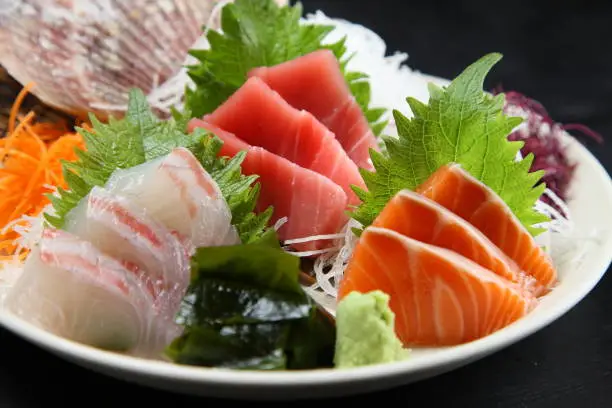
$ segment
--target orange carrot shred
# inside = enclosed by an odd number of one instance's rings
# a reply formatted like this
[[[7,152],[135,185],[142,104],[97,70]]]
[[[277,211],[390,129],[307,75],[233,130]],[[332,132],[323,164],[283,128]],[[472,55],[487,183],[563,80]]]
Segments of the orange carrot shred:
[[[30,91],[34,87],[34,83],[30,82],[24,86],[17,96],[15,101],[11,109],[9,117],[8,128],[8,133],[11,134],[15,131],[15,121],[18,113],[25,98]]]
[[[19,114],[22,102],[35,84],[31,83],[23,87],[16,98],[10,112],[7,136],[0,140],[0,189],[1,193],[0,204],[0,262],[15,259],[24,260],[29,251],[19,245],[17,227],[28,227],[29,222],[23,217],[37,217],[50,202],[46,195],[51,192],[50,187],[66,187],[62,171],[61,160],[72,161],[77,159],[75,148],[85,150],[84,141],[80,134],[70,130],[65,122],[51,123],[34,123],[35,113],[30,111],[23,117]]]

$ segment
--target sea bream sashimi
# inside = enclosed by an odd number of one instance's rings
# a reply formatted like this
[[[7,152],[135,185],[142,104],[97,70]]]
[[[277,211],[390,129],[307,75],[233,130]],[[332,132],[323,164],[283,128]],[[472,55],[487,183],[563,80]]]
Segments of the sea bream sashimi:
[[[349,199],[349,204],[358,205],[360,201],[352,190],[351,185],[367,189],[356,165],[349,157],[332,132],[307,111],[294,108],[260,79],[255,77],[249,79],[231,96],[213,112],[202,119],[207,122],[229,132],[250,145],[261,147],[298,165],[316,172],[328,178],[343,188]],[[202,124],[195,120],[191,124],[192,128]]]
[[[396,315],[396,333],[405,346],[446,346],[466,343],[486,336],[509,325],[529,313],[537,303],[535,297],[528,291],[453,251],[421,242],[389,229],[377,227],[368,227],[363,232],[355,248],[340,285],[337,299],[341,300],[352,291],[367,293],[379,289],[390,296],[390,307]]]
[[[401,190],[386,205],[371,225],[377,227],[388,228],[408,237],[422,242],[451,250],[473,261],[497,274],[526,288],[533,289],[536,283],[534,279],[521,271],[515,263],[511,260],[481,232],[465,220],[439,204],[418,193],[408,190]]]
[[[38,247],[34,248],[28,257],[21,275],[7,296],[5,306],[13,313],[27,321],[65,338],[99,348],[120,351],[127,351],[139,355],[155,355],[167,345],[181,330],[171,319],[155,314],[155,295],[152,284],[147,275],[101,252],[92,244],[64,231],[50,228],[44,230]]]
[[[271,224],[286,216],[287,220],[278,230],[279,239],[283,241],[314,236],[338,233],[349,219],[346,213],[347,197],[342,188],[327,178],[315,172],[297,165],[260,147],[251,146],[230,133],[204,122],[199,124],[223,141],[219,156],[233,157],[242,150],[247,152],[241,167],[245,175],[258,175],[258,182],[261,186],[259,198],[256,205],[256,212],[262,212],[272,205],[273,211]],[[291,246],[299,251],[309,251],[318,250],[330,245],[330,241],[321,240],[292,244]]]
[[[358,166],[373,171],[369,149],[379,150],[377,141],[362,110],[352,94],[341,70],[340,64],[331,50],[319,50],[272,67],[259,67],[252,70],[248,73],[249,78],[258,77],[274,90],[280,94],[284,100],[297,109],[308,111],[312,114],[334,134],[348,155]]]
[[[539,246],[533,237],[498,194],[464,170],[459,164],[453,163],[441,167],[432,174],[424,183],[417,188],[417,192],[435,201],[469,222],[486,236],[510,258],[515,262],[522,271],[534,277],[539,282],[537,294],[543,294],[550,290],[557,282],[557,271],[550,256]]]
[[[105,187],[110,193],[126,197],[137,206],[142,207],[150,217],[161,223],[173,232],[178,233],[182,240],[186,239],[195,247],[230,245],[239,243],[240,239],[235,228],[231,223],[232,215],[218,185],[189,150],[185,148],[175,148],[167,155],[131,168],[116,170],[108,181]]]
[[[103,188],[95,186],[90,192],[66,217],[65,230],[90,243],[102,252],[144,271],[150,278],[154,288],[157,308],[163,313],[174,314],[188,286],[190,274],[189,248],[186,248],[176,235],[172,234],[166,227],[150,217],[145,208],[139,207],[125,197],[113,194]]]

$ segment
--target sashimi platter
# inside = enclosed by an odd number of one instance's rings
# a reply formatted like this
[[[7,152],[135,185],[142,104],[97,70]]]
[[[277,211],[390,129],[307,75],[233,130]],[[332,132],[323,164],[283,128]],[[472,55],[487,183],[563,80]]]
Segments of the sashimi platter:
[[[116,377],[177,392],[245,398],[292,398],[350,394],[410,383],[455,369],[510,345],[555,321],[587,295],[605,273],[612,256],[612,188],[608,174],[577,138],[601,140],[599,135],[582,125],[555,123],[541,104],[515,90],[484,89],[489,72],[505,61],[499,52],[486,53],[447,80],[408,68],[405,53],[388,54],[383,40],[367,28],[320,12],[305,15],[301,5],[272,0],[198,1],[18,1],[0,17],[2,65],[24,87],[15,100],[0,147],[0,324],[24,339],[76,363]],[[61,123],[45,121],[20,108],[28,92],[69,118]]]

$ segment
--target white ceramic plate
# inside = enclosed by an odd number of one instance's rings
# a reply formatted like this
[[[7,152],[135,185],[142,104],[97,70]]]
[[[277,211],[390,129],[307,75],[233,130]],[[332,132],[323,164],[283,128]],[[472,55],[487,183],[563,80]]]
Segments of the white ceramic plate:
[[[510,326],[477,341],[454,347],[413,351],[412,357],[405,361],[392,364],[371,366],[348,370],[321,370],[290,372],[249,372],[181,366],[129,357],[92,348],[57,337],[5,312],[0,310],[0,324],[21,337],[71,362],[114,377],[162,389],[191,394],[246,399],[292,399],[347,395],[383,389],[420,380],[447,372],[489,355],[526,337],[543,328],[567,312],[589,293],[602,277],[612,259],[612,183],[606,171],[587,149],[567,135],[568,155],[579,164],[570,194],[574,197],[569,203],[576,226],[575,237],[581,243],[575,251],[581,250],[585,255],[578,268],[559,266],[560,285],[540,303],[533,312]],[[587,238],[595,232],[596,240]],[[447,82],[433,78],[437,82]]]

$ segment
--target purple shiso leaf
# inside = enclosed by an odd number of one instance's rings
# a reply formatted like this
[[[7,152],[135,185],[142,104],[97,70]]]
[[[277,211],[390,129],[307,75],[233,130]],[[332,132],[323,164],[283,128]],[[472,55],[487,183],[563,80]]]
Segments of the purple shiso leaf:
[[[541,182],[545,182],[548,188],[564,201],[567,199],[567,191],[574,174],[576,163],[571,163],[566,154],[566,150],[561,141],[562,134],[567,131],[577,131],[599,143],[603,143],[603,137],[583,124],[561,124],[554,121],[542,104],[516,91],[510,91],[504,92],[500,85],[493,90],[493,94],[505,93],[506,103],[504,107],[505,114],[519,115],[525,117],[525,122],[508,136],[509,140],[516,141],[520,140],[526,142],[520,152],[524,156],[532,152],[534,157],[531,171],[544,170],[545,174]],[[547,196],[543,196],[541,200],[561,211]]]

